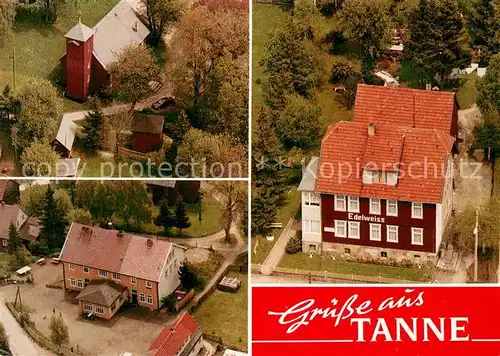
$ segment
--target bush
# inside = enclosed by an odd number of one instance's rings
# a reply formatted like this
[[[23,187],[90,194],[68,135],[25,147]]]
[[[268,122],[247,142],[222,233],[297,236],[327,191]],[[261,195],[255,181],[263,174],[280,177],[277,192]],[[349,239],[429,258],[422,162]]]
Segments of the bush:
[[[289,240],[285,249],[285,252],[289,254],[294,254],[301,251],[302,249],[302,239],[301,232],[299,232]]]
[[[329,81],[332,84],[336,84],[340,83],[344,84],[347,80],[347,79],[355,77],[359,77],[360,75],[348,61],[342,58],[338,58],[334,63],[332,67],[331,74]]]
[[[374,76],[373,73],[376,64],[375,61],[367,57],[364,57],[362,61],[362,76],[363,80],[366,84],[375,85],[384,85],[384,82],[380,79]]]
[[[331,54],[343,54],[347,52],[347,39],[344,35],[342,31],[332,30],[324,37],[323,42],[328,45],[328,52]]]
[[[29,247],[28,245],[29,250],[33,255],[38,256],[46,256],[50,254],[50,251],[47,244],[44,240],[34,242],[30,242]]]
[[[45,12],[45,6],[43,1],[37,1],[30,4],[19,2],[16,10],[16,14],[15,19],[16,23],[39,23],[44,22]]]
[[[163,297],[161,301],[164,306],[166,307],[169,312],[175,312],[177,301],[177,299],[175,295],[174,294],[170,294],[168,295]]]

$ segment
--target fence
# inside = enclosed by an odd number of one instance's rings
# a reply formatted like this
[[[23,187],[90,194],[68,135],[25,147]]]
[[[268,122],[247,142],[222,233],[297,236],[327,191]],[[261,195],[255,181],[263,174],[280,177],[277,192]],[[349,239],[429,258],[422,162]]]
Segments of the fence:
[[[76,349],[69,346],[57,346],[54,344],[33,325],[23,324],[19,315],[19,314],[15,308],[10,302],[6,302],[5,304],[9,310],[16,320],[27,333],[31,339],[37,343],[41,347],[54,353],[58,355],[67,356],[86,356],[90,354],[81,349],[77,345]]]
[[[271,275],[285,277],[309,279],[313,282],[344,283],[347,284],[364,284],[368,283],[377,284],[418,284],[423,282],[389,278],[378,276],[363,276],[351,274],[350,275],[324,271],[311,271],[278,267],[275,267],[272,271]],[[260,273],[260,265],[252,265],[251,267],[252,273]]]
[[[254,3],[259,4],[268,4],[282,6],[292,6],[292,0],[253,0]]]
[[[121,156],[134,159],[137,160],[146,160],[150,157],[147,154],[132,150],[128,149],[123,146],[119,145],[121,146],[118,146],[118,154],[121,158]]]

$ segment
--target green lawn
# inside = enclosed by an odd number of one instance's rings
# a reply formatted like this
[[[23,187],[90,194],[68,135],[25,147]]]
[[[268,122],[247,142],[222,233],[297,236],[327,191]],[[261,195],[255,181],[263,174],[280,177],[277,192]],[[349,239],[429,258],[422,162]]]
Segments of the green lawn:
[[[253,4],[252,11],[252,22],[253,26],[252,41],[252,108],[253,116],[258,115],[259,109],[263,103],[262,94],[263,83],[266,79],[263,66],[262,68],[259,63],[266,51],[265,45],[276,29],[282,25],[288,16],[290,9],[286,7],[275,6],[271,5]]]
[[[31,77],[51,78],[59,63],[59,59],[65,52],[65,43],[64,36],[67,31],[78,22],[78,15],[80,11],[82,22],[91,28],[113,7],[117,4],[119,0],[80,0],[78,1],[67,1],[61,2],[58,8],[58,15],[56,23],[52,25],[41,23],[16,23],[15,28],[16,77],[16,85],[22,85]],[[0,50],[0,89],[7,84],[12,85],[12,55],[15,42],[10,38]]]
[[[183,237],[201,237],[213,234],[223,229],[222,218],[223,210],[219,202],[209,194],[205,194],[202,201],[202,221],[199,220],[199,206],[197,203],[193,204],[187,204],[188,213],[191,223],[191,227],[183,230]],[[157,234],[163,231],[162,229],[151,223],[145,228],[153,234]],[[153,217],[156,217],[159,213],[159,207],[155,206],[153,209]]]
[[[10,255],[6,253],[0,252],[0,276],[6,276],[10,275]]]
[[[461,85],[458,90],[456,94],[457,99],[460,107],[460,109],[466,109],[472,107],[472,105],[476,103],[477,99],[477,90],[476,85],[480,78],[478,77],[476,73],[473,73],[469,75],[463,75],[460,80]]]
[[[205,334],[210,334],[222,338],[224,344],[231,346],[235,346],[243,350],[247,350],[247,307],[248,277],[246,274],[234,273],[230,273],[229,276],[238,278],[242,281],[242,285],[240,289],[237,293],[224,292],[216,290],[208,297],[194,313],[193,315],[196,320]]]
[[[347,262],[340,259],[334,260],[325,256],[313,256],[311,259],[308,254],[302,253],[298,253],[292,255],[285,253],[280,262],[279,267],[291,268],[296,269],[315,271],[326,271],[343,274],[351,275],[370,276],[390,278],[406,280],[423,282],[431,280],[431,271],[425,268],[416,268],[394,267],[367,263]]]
[[[280,236],[290,218],[297,216],[299,212],[301,197],[301,192],[297,190],[297,187],[290,187],[285,204],[278,209],[278,215],[276,221],[283,224],[283,228],[279,229],[275,229],[269,232],[269,235],[274,235],[274,241],[267,241],[266,236],[257,235],[252,238],[251,259],[251,264],[258,264],[263,262]],[[255,254],[255,245],[258,240],[258,245]]]

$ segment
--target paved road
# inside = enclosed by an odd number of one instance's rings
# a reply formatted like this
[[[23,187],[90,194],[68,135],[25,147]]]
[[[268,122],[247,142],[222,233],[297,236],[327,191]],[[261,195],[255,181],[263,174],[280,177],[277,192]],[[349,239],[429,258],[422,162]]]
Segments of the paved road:
[[[10,348],[14,356],[35,356],[50,355],[49,352],[41,348],[32,341],[20,326],[4,304],[5,300],[3,296],[0,297],[1,302],[0,309],[0,319],[3,324],[8,336]]]
[[[272,249],[269,254],[264,261],[261,267],[261,272],[266,275],[271,274],[274,268],[278,266],[281,259],[285,251],[286,246],[289,240],[295,235],[296,231],[292,229],[293,222],[293,218],[291,218],[280,236],[274,245]]]

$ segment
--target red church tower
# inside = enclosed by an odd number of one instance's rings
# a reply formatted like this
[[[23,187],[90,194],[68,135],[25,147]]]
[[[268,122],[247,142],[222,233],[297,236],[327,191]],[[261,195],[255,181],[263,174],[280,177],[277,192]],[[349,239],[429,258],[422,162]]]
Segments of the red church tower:
[[[89,93],[89,89],[91,77],[91,72],[92,56],[94,44],[94,30],[81,23],[80,19],[79,22],[65,35],[66,39],[66,66],[65,70],[66,82],[66,95],[77,100],[86,100]]]

